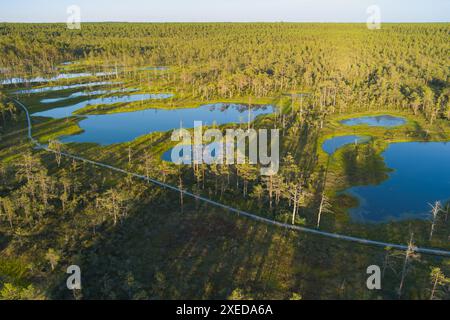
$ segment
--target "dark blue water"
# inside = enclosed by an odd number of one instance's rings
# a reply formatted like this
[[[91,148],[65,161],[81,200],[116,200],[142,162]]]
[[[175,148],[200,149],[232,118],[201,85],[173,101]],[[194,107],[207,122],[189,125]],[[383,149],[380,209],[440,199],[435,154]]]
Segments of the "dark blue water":
[[[350,126],[363,125],[373,126],[388,127],[393,127],[402,125],[406,123],[405,119],[400,117],[396,117],[388,115],[381,115],[379,116],[368,116],[355,118],[347,119],[341,121],[342,124]]]
[[[180,128],[194,128],[194,121],[202,121],[204,125],[234,123],[247,122],[249,118],[249,111],[248,106],[233,104],[220,104],[206,105],[196,108],[174,109],[148,109],[140,111],[113,114],[99,115],[90,115],[79,122],[79,126],[84,130],[83,134],[65,137],[60,141],[65,142],[91,142],[106,145],[131,141],[140,136],[154,132],[163,132]],[[263,114],[269,114],[274,112],[274,107],[270,106],[253,106],[250,113],[250,121],[254,120],[256,116]]]
[[[180,148],[178,152],[179,157],[183,159],[183,163],[186,164],[191,164],[191,161],[193,157],[192,150],[192,146],[187,145],[183,148]],[[174,149],[173,147],[162,154],[161,159],[164,161],[169,162],[173,162],[172,157],[172,153]],[[185,149],[188,153],[189,154],[184,154]],[[213,155],[214,157],[215,155],[215,151]]]
[[[172,94],[136,94],[132,95],[116,96],[109,97],[105,97],[90,99],[71,105],[58,107],[44,111],[32,114],[32,116],[37,116],[54,118],[58,119],[62,118],[69,117],[76,111],[90,105],[100,105],[120,103],[126,103],[139,101],[143,101],[151,99],[166,99],[172,96]]]
[[[336,150],[344,146],[345,145],[353,143],[363,143],[368,141],[370,139],[367,137],[365,137],[353,135],[348,135],[346,136],[338,136],[331,138],[327,140],[323,143],[322,148],[324,151],[330,155],[334,154]]]
[[[444,203],[450,199],[450,143],[434,142],[408,142],[404,143],[392,143],[383,154],[387,167],[394,169],[387,181],[375,186],[361,186],[350,188],[347,192],[357,197],[360,201],[360,207],[349,210],[353,220],[363,222],[385,222],[391,220],[418,219],[427,219],[430,209],[428,204],[439,200]]]

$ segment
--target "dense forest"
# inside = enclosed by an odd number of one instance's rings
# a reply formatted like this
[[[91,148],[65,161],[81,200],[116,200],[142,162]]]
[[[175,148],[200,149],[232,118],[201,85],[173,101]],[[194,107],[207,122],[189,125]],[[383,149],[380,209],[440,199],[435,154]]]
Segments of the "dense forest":
[[[323,100],[331,94],[339,110],[351,107],[385,105],[400,108],[411,108],[415,113],[423,112],[431,122],[437,117],[450,118],[448,83],[448,71],[444,66],[449,64],[448,29],[447,24],[423,25],[384,25],[382,30],[373,33],[363,25],[321,24],[304,25],[300,28],[295,24],[87,24],[80,30],[68,31],[64,25],[0,25],[1,64],[5,77],[12,76],[51,73],[59,62],[80,59],[102,61],[106,65],[135,66],[145,64],[161,66],[175,66],[180,69],[177,75],[180,84],[191,87],[193,96],[208,100],[214,97],[232,97],[244,95],[269,96],[285,91],[312,90],[318,95],[326,91]]]
[[[433,220],[366,225],[350,222],[347,213],[357,200],[339,192],[353,185],[377,184],[386,179],[389,171],[380,155],[390,141],[450,141],[449,24],[384,24],[381,30],[369,30],[363,24],[298,24],[292,23],[218,24],[149,24],[93,23],[83,25],[81,30],[69,30],[63,24],[0,24],[0,82],[4,79],[0,99],[0,297],[5,299],[66,298],[72,299],[115,298],[137,299],[192,298],[269,299],[364,298],[449,299],[450,259],[441,257],[415,254],[414,245],[450,249],[450,203],[440,203]],[[37,84],[30,82],[7,82],[14,78],[51,77],[59,73],[61,64],[73,61],[80,63],[64,67],[72,72],[113,72],[106,77],[143,92],[158,90],[175,94],[166,102],[86,106],[80,114],[99,114],[146,109],[150,107],[169,108],[196,106],[209,102],[237,102],[251,105],[274,104],[279,108],[275,114],[258,118],[252,123],[227,124],[218,128],[277,128],[281,130],[281,168],[276,176],[260,176],[258,166],[205,164],[179,167],[160,160],[160,154],[170,146],[170,132],[151,133],[129,142],[104,146],[93,144],[62,144],[58,137],[79,132],[79,118],[53,119],[33,118],[35,139],[48,145],[51,152],[34,148],[26,134],[26,115],[9,97],[18,97],[34,111],[46,110],[40,98],[56,98],[56,93],[18,96],[17,92]],[[64,157],[64,153],[75,154],[144,175],[275,221],[384,241],[409,244],[408,251],[364,246],[281,229],[255,222],[185,196],[84,162]],[[368,114],[388,111],[411,119],[404,127],[394,129],[344,128],[338,122],[348,114]],[[320,142],[337,132],[372,136],[369,143],[346,146],[332,158],[320,150]],[[83,266],[83,289],[72,293],[65,288],[65,268],[72,263]],[[372,264],[382,265],[384,287],[379,291],[367,291],[365,268]],[[78,80],[70,79],[51,84],[71,86]],[[161,69],[144,72],[145,66],[154,66]]]

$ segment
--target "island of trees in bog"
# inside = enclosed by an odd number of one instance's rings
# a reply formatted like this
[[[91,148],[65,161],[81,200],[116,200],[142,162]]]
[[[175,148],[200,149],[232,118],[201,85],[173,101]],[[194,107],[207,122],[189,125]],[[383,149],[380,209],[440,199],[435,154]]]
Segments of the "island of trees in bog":
[[[450,24],[383,24],[380,30],[369,30],[364,24],[146,24],[94,23],[81,25],[81,30],[69,30],[64,24],[0,24],[0,126],[0,297],[8,299],[47,298],[204,299],[208,298],[303,299],[349,298],[354,299],[449,299],[450,258],[443,256],[416,252],[415,247],[450,251],[450,160],[449,43]],[[171,132],[181,126],[192,131],[193,120],[203,120],[209,126],[224,131],[230,128],[280,129],[280,170],[275,176],[260,176],[259,165],[233,165],[207,164],[178,166],[166,160],[172,147]],[[275,222],[386,243],[385,247],[342,240],[279,226]],[[66,268],[74,264],[82,269],[82,290],[69,291],[66,286]],[[380,265],[382,289],[367,290],[367,266]],[[268,220],[260,221],[201,199],[205,198]],[[147,182],[147,177],[189,192],[185,194]],[[404,244],[406,248],[392,248],[388,244]],[[28,112],[32,127],[31,138],[29,134]],[[111,166],[99,166],[84,159]]]

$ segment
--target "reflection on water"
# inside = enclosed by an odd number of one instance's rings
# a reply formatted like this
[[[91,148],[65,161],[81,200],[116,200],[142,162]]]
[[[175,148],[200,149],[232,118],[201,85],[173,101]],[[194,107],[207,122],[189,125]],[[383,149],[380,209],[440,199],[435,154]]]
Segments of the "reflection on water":
[[[275,109],[271,106],[253,106],[249,115],[249,106],[233,104],[229,105],[220,103],[212,105],[206,105],[196,108],[174,109],[148,109],[140,111],[101,115],[89,115],[84,119],[79,122],[79,126],[84,130],[83,134],[65,137],[60,141],[67,142],[91,142],[105,145],[124,142],[131,141],[142,135],[154,132],[164,132],[182,127],[187,128],[194,128],[194,121],[201,121],[206,126],[215,123],[218,125],[229,123],[246,123],[250,117],[251,122],[259,115],[273,113]]]
[[[324,151],[330,155],[334,154],[336,150],[344,146],[345,145],[353,143],[363,143],[367,142],[370,138],[369,137],[365,137],[353,135],[349,135],[345,136],[338,136],[328,139],[323,143],[322,148]]]
[[[429,215],[430,208],[429,204],[438,201],[446,202],[450,200],[450,143],[438,142],[405,142],[405,143],[392,143],[383,154],[387,167],[395,170],[389,175],[389,179],[378,185],[372,186],[359,186],[348,189],[347,192],[357,197],[360,201],[359,207],[349,210],[353,220],[363,222],[383,222],[391,220],[413,219],[426,219]]]
[[[381,115],[379,116],[368,116],[355,118],[347,119],[341,121],[342,124],[350,126],[363,125],[373,126],[388,127],[393,127],[402,125],[406,123],[405,119],[400,117],[396,117],[389,115]]]

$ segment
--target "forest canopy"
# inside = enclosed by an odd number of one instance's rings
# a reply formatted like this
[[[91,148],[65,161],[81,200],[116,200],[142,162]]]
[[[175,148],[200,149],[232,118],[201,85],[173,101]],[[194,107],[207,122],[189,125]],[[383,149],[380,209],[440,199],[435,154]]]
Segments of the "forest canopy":
[[[215,97],[223,98],[250,95],[264,97],[287,91],[308,90],[320,93],[326,88],[335,93],[336,102],[340,109],[350,105],[382,104],[395,107],[410,108],[416,113],[421,111],[431,120],[437,117],[450,118],[449,97],[449,40],[450,26],[446,24],[384,24],[380,30],[370,30],[363,24],[235,23],[161,24],[85,23],[80,30],[68,30],[64,24],[0,24],[0,66],[3,78],[53,72],[57,64],[68,60],[86,59],[94,64],[130,66],[143,65],[168,66],[178,68],[177,79],[192,95],[206,100]]]

